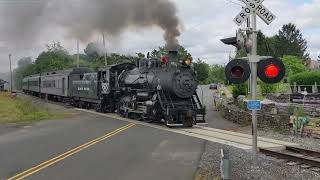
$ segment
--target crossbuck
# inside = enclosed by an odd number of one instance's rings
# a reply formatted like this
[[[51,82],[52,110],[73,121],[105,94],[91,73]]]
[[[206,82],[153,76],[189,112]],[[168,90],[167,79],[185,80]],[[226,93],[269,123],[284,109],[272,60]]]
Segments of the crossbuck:
[[[234,22],[239,26],[240,26],[249,18],[251,14],[255,11],[258,16],[267,24],[269,25],[273,21],[276,19],[276,16],[261,3],[265,0],[243,0],[243,1],[246,5],[238,15],[234,18]]]

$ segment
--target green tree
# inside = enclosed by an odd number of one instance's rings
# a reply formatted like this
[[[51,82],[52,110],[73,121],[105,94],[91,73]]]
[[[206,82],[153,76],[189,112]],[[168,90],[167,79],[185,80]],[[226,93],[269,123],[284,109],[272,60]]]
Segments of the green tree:
[[[226,81],[225,72],[225,67],[221,65],[211,65],[209,69],[209,73],[208,77],[206,81],[206,84],[213,83],[224,83]]]
[[[47,72],[50,71],[67,69],[72,67],[74,62],[74,59],[68,54],[67,50],[62,47],[60,43],[55,43],[47,45],[46,44],[47,50],[47,51],[42,52],[37,58],[35,62],[35,73]]]
[[[151,57],[156,58],[161,58],[161,56],[164,56],[162,55],[167,54],[167,52],[165,48],[163,47],[159,47],[158,49],[154,49],[151,53]]]
[[[29,65],[32,64],[32,60],[31,57],[24,57],[19,60],[18,61],[18,67],[21,68],[19,67],[24,67]]]
[[[140,52],[135,54],[140,58],[145,58],[145,54],[144,54]]]
[[[277,57],[282,57],[286,55],[289,55],[296,56],[304,60],[305,60],[309,59],[309,55],[307,52],[307,42],[302,33],[296,26],[295,24],[289,23],[290,24],[285,24],[275,37],[276,39],[275,50]]]
[[[31,58],[29,57],[23,57],[25,58],[21,58],[18,62],[18,67],[14,70],[15,78],[15,85],[18,90],[22,88],[22,82],[23,78],[30,75],[35,74],[35,67],[33,63]]]
[[[182,46],[181,45],[178,49],[178,56],[179,60],[181,60],[192,59],[192,55]]]
[[[279,30],[278,34],[274,36],[270,37],[265,36],[260,30],[257,34],[257,50],[259,55],[266,56],[282,57],[287,55],[296,56],[303,60],[305,60],[309,59],[309,55],[307,52],[307,42],[304,38],[303,35],[299,29],[294,24],[290,23],[283,25],[283,26],[281,30]]]
[[[294,56],[284,56],[282,59],[282,60],[285,65],[286,70],[286,74],[288,77],[292,77],[291,76],[299,73],[306,72],[307,70],[307,69],[303,63],[303,60],[301,58]]]
[[[198,58],[197,62],[194,63],[194,68],[197,74],[197,80],[201,83],[205,83],[205,82],[209,76],[209,65],[203,61],[199,59]]]
[[[276,41],[275,36],[273,37],[268,37],[264,35],[261,31],[258,31],[257,36],[257,53],[262,56],[278,56],[275,53],[275,45]]]

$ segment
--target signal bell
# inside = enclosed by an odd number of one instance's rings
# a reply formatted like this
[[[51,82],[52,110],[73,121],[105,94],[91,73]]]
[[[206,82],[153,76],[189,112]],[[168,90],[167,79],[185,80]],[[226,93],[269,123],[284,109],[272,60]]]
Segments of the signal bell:
[[[285,74],[285,66],[281,60],[274,58],[267,58],[269,59],[264,59],[259,62],[258,65],[258,76],[262,82],[270,84],[277,83],[278,83],[284,78]]]
[[[246,60],[238,59],[234,59],[228,63],[225,69],[225,73],[226,77],[230,83],[235,84],[241,84],[245,82],[249,79],[251,72],[250,66]]]

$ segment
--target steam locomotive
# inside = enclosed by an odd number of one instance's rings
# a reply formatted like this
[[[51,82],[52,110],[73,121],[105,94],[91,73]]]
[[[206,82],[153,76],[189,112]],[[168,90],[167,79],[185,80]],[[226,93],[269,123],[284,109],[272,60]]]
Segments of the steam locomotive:
[[[164,122],[166,126],[173,127],[180,126],[187,127],[191,127],[196,124],[205,122],[205,106],[202,104],[196,91],[198,86],[195,73],[191,66],[191,60],[186,60],[182,61],[178,60],[176,51],[170,51],[168,55],[162,58],[152,58],[140,59],[137,64],[125,63],[103,67],[96,72],[86,68],[77,68],[69,70],[37,74],[23,79],[23,91],[28,94],[61,102],[69,103],[80,108],[96,109],[97,111],[113,113],[115,112],[125,117],[129,118],[154,122]]]

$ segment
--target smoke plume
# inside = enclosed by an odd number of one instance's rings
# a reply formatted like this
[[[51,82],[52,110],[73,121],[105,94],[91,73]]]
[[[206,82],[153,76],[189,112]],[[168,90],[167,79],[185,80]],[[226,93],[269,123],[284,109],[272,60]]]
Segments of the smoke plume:
[[[12,37],[16,34],[16,39],[30,38],[34,38],[47,28],[51,29],[60,26],[67,30],[69,37],[76,38],[86,41],[95,34],[103,32],[110,36],[115,37],[119,35],[129,28],[143,28],[152,26],[156,26],[164,30],[164,37],[167,49],[172,49],[177,47],[179,43],[177,38],[180,34],[179,27],[180,23],[174,3],[169,0],[70,0],[66,1],[56,0],[25,0],[24,3],[33,2],[26,7],[22,5],[17,9],[11,9],[7,7],[4,13],[10,16],[10,22],[8,28],[8,34]],[[14,8],[14,5],[9,4]]]

